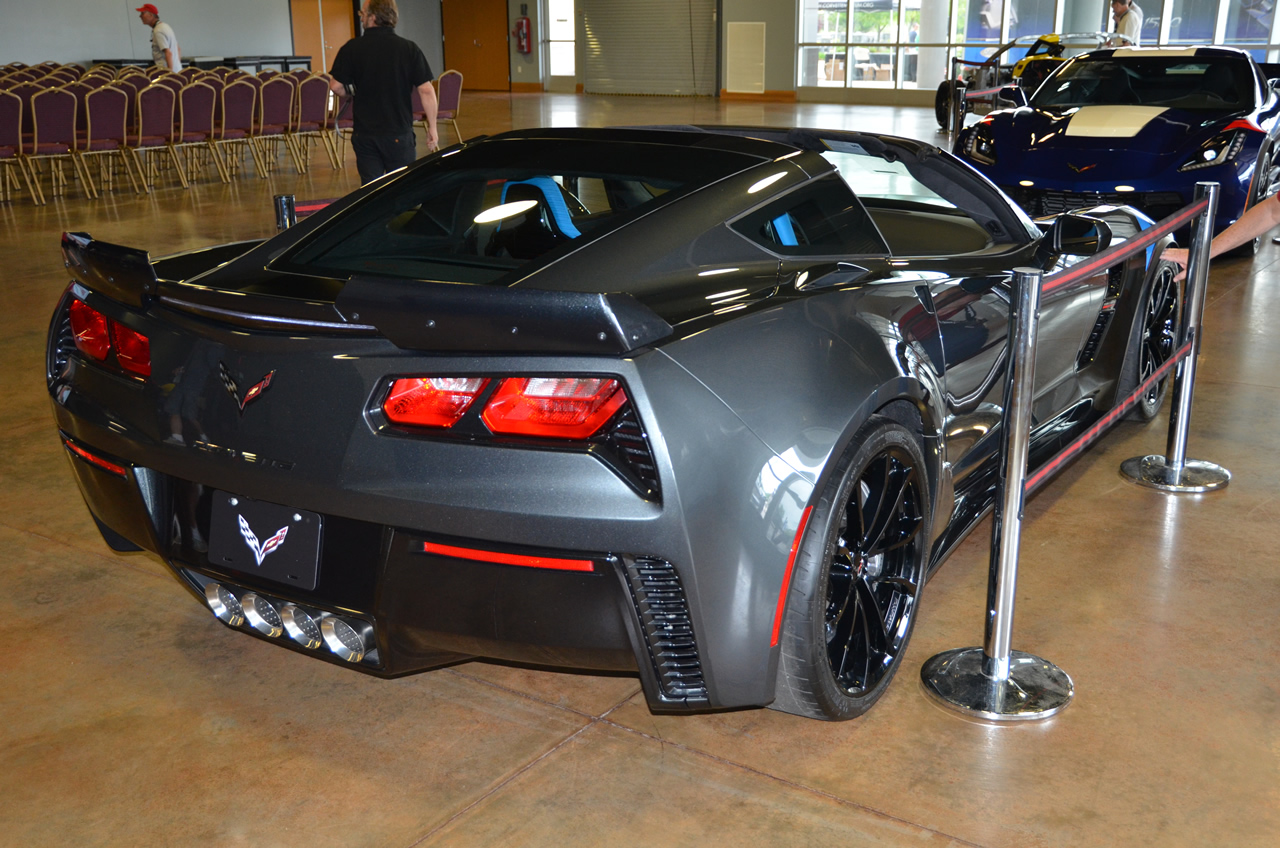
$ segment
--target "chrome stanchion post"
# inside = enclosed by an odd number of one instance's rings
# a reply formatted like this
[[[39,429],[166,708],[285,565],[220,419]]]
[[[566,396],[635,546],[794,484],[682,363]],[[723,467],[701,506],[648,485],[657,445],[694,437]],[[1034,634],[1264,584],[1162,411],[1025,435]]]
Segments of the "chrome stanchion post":
[[[1026,268],[1014,270],[1014,301],[1010,319],[1011,358],[1006,380],[1005,409],[1002,419],[1000,489],[994,515],[984,646],[944,651],[925,662],[920,675],[926,693],[937,702],[970,717],[998,721],[1040,719],[1054,715],[1069,703],[1074,693],[1070,677],[1051,662],[1011,648],[1018,561],[1031,424],[1035,343],[1042,272]]]
[[[277,230],[282,231],[297,223],[295,200],[294,195],[274,195],[274,202]]]
[[[1202,319],[1206,295],[1212,225],[1218,205],[1219,184],[1212,182],[1197,183],[1195,199],[1208,198],[1208,205],[1204,212],[1193,221],[1186,280],[1185,319],[1179,349],[1189,341],[1193,344],[1190,353],[1177,365],[1173,382],[1169,432],[1166,456],[1152,455],[1128,459],[1121,464],[1121,474],[1139,485],[1176,493],[1204,492],[1225,487],[1232,477],[1228,470],[1211,462],[1186,458],[1186,452],[1197,363],[1202,339]]]

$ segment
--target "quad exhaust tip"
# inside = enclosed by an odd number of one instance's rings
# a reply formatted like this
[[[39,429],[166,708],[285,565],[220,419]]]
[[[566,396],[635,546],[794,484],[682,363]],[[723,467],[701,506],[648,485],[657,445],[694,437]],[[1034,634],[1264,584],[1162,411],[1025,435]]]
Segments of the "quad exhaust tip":
[[[217,618],[232,627],[239,627],[245,620],[243,609],[238,599],[225,587],[216,583],[210,583],[205,586],[205,594],[206,600],[211,610]]]
[[[319,625],[313,617],[295,604],[286,604],[280,612],[285,630],[291,639],[306,648],[314,650],[320,647],[323,643]]]
[[[209,607],[217,618],[232,627],[239,628],[246,624],[266,637],[277,638],[285,635],[304,648],[315,650],[325,647],[341,660],[350,663],[377,662],[376,641],[373,628],[368,622],[359,619],[340,617],[323,611],[309,611],[293,603],[268,598],[257,593],[211,581],[204,585],[204,596]]]
[[[373,640],[372,628],[364,622],[351,622],[332,615],[321,622],[321,633],[326,644],[333,653],[347,662],[360,663],[372,648]]]
[[[284,631],[281,615],[270,602],[256,593],[250,592],[243,597],[242,604],[246,621],[257,631],[271,638],[280,636]]]

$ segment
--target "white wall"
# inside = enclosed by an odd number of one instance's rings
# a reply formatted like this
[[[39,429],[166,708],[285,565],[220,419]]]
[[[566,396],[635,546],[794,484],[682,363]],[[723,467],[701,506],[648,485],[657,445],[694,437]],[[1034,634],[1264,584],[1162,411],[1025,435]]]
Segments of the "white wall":
[[[136,9],[143,0],[0,0],[0,64],[17,61],[33,64],[46,60],[87,63],[93,59],[150,58],[150,29],[141,23]],[[184,60],[194,56],[292,55],[292,42],[289,0],[157,0],[161,20],[173,26]]]

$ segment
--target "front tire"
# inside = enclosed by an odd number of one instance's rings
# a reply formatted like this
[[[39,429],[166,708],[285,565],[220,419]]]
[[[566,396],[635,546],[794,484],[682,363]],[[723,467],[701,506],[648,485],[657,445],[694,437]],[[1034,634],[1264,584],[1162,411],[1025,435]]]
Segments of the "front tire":
[[[1140,308],[1135,317],[1117,398],[1124,399],[1169,360],[1176,351],[1182,327],[1183,309],[1183,284],[1174,280],[1179,268],[1175,264],[1161,261],[1143,293]],[[1162,407],[1171,375],[1165,377],[1145,390],[1128,416],[1134,420],[1149,421],[1156,417]]]
[[[944,80],[938,87],[935,97],[935,116],[941,131],[948,131],[950,126],[952,104],[957,92],[956,82],[952,80]],[[963,118],[966,111],[966,104],[962,102],[961,107],[961,126],[963,126]]]
[[[913,628],[928,561],[931,509],[924,456],[915,434],[897,422],[875,415],[859,430],[815,507],[795,562],[783,627],[775,709],[821,720],[847,720],[863,714],[882,696],[899,666]]]
[[[1268,157],[1260,162],[1258,166],[1258,175],[1253,194],[1245,210],[1246,211],[1261,202],[1267,199],[1270,194],[1271,179],[1270,181],[1271,164]],[[1256,255],[1260,249],[1264,236],[1260,234],[1249,241],[1227,252],[1226,256],[1236,258],[1250,258]]]

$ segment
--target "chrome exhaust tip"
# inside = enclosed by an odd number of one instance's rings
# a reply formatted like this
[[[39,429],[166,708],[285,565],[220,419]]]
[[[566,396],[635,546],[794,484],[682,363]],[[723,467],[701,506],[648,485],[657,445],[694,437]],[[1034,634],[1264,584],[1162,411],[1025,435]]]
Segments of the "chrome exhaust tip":
[[[245,595],[241,603],[244,611],[244,615],[250,626],[262,634],[272,638],[280,636],[284,631],[282,619],[280,614],[271,602],[254,592]]]
[[[349,621],[335,616],[324,618],[320,626],[322,636],[326,644],[333,653],[343,660],[352,663],[359,663],[374,648],[372,627],[364,622],[356,620]]]
[[[324,642],[321,635],[321,629],[315,618],[298,606],[290,603],[285,605],[280,612],[284,628],[290,638],[304,647],[310,649],[318,649]]]
[[[232,627],[239,627],[245,620],[244,611],[238,599],[225,587],[215,582],[210,582],[205,587],[205,595],[207,603],[214,615],[220,620]]]

